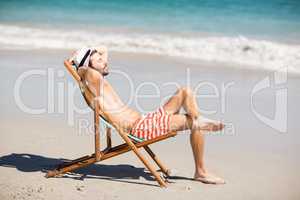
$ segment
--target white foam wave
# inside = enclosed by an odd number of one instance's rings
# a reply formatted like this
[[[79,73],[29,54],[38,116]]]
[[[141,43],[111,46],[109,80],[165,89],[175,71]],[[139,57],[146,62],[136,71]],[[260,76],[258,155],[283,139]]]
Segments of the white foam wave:
[[[71,49],[89,45],[95,46],[99,44],[108,46],[110,50],[124,52],[134,52],[158,54],[172,56],[176,56],[211,61],[231,63],[237,63],[237,64],[272,70],[283,67],[288,67],[291,72],[300,73],[300,46],[261,40],[249,39],[245,37],[187,37],[175,35],[128,33],[100,33],[88,31],[82,31],[78,30],[74,31],[51,29],[44,29],[6,25],[0,25],[0,40],[1,48],[21,48],[25,49],[42,48]]]

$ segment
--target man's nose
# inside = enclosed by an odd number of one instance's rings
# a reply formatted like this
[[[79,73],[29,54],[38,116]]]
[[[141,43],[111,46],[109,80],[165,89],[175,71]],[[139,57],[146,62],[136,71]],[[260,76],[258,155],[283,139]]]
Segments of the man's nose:
[[[108,67],[106,66],[108,65],[106,61],[104,64],[104,67]]]

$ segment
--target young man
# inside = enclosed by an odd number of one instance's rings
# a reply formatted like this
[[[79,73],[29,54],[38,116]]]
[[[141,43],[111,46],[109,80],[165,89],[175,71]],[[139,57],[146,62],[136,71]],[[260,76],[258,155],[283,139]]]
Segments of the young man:
[[[220,131],[224,126],[222,123],[207,119],[203,117],[199,114],[198,107],[195,97],[191,89],[186,87],[181,88],[161,107],[157,111],[143,115],[125,105],[108,81],[103,77],[109,75],[108,60],[108,53],[105,47],[97,48],[83,48],[76,51],[69,60],[75,65],[85,87],[88,87],[97,98],[97,102],[95,106],[99,106],[100,114],[109,113],[110,119],[114,125],[117,125],[136,137],[142,138],[147,140],[166,133],[170,131],[176,131],[191,130],[190,138],[195,164],[195,168],[194,179],[204,183],[215,184],[225,184],[224,180],[212,174],[208,173],[204,165],[204,140],[203,131]],[[185,111],[185,114],[178,113],[182,107]]]

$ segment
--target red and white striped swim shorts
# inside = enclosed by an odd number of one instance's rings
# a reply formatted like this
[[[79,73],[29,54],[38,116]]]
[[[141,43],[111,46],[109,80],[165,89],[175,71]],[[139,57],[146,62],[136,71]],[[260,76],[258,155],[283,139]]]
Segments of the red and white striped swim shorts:
[[[159,109],[153,112],[147,114],[137,121],[131,131],[131,135],[146,140],[153,139],[161,135],[168,133],[169,129],[169,116],[161,106]]]

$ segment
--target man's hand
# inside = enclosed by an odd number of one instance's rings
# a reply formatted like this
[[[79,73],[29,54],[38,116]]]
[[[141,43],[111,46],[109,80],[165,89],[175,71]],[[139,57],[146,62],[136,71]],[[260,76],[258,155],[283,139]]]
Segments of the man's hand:
[[[71,54],[70,58],[67,60],[71,63],[73,63],[74,57],[75,59],[76,51],[73,51]]]

